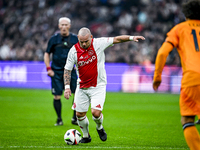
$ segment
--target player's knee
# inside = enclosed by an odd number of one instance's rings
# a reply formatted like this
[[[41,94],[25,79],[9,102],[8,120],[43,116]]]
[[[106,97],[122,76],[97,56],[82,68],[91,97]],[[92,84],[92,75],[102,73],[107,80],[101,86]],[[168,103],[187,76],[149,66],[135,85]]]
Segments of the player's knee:
[[[54,99],[57,100],[61,99],[61,96],[59,95],[54,95]]]
[[[101,111],[100,110],[92,109],[92,114],[95,118],[99,118],[101,114]]]
[[[77,112],[76,110],[76,116],[79,118],[84,117],[86,114],[86,112]]]
[[[181,119],[181,124],[183,125],[190,122],[194,122],[195,116],[182,116]]]

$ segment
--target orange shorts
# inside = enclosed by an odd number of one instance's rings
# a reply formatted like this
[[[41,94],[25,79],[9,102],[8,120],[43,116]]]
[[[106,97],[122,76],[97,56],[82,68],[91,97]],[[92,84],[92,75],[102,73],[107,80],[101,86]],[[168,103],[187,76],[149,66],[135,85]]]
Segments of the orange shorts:
[[[185,87],[181,88],[180,96],[180,100],[179,102],[180,106],[180,110],[181,116],[189,116],[200,115],[200,85],[197,86],[187,87]]]

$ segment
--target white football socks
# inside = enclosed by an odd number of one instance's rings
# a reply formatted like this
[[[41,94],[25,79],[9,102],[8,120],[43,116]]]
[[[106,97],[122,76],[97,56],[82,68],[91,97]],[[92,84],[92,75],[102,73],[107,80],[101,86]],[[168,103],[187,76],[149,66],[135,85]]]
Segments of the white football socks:
[[[82,131],[84,139],[85,138],[89,137],[89,121],[87,117],[88,116],[83,116],[85,117],[78,118],[77,121],[80,128]]]
[[[103,122],[103,115],[102,112],[99,118],[95,118],[93,115],[93,120],[94,120],[97,126],[96,125],[97,130],[99,130],[103,128],[102,124]]]

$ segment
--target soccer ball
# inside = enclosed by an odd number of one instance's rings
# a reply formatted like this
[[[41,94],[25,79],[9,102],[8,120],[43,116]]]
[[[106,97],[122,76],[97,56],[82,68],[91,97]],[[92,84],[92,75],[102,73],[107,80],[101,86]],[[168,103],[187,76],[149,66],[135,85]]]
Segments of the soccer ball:
[[[70,129],[65,133],[64,137],[64,141],[69,145],[75,145],[79,144],[80,141],[82,137],[81,136],[81,135],[78,130],[74,129]]]

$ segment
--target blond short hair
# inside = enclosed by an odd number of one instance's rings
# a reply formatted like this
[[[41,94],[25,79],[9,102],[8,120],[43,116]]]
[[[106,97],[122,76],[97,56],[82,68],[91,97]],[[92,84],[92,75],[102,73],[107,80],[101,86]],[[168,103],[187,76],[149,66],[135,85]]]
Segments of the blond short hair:
[[[65,20],[71,24],[71,20],[69,18],[65,17],[61,17],[58,22],[60,24],[61,21],[64,20]]]

